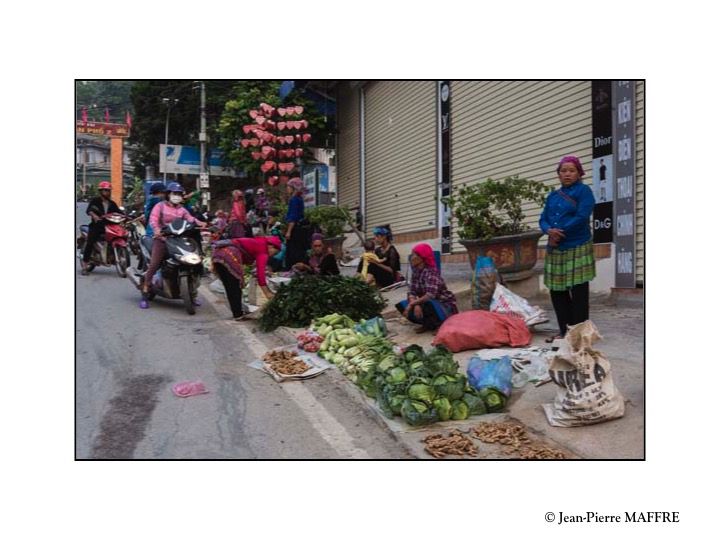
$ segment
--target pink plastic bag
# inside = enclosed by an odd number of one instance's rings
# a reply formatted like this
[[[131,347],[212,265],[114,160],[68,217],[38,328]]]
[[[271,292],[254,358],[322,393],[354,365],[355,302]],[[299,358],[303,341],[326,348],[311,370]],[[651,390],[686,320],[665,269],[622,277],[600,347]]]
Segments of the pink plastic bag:
[[[208,393],[208,391],[203,383],[199,381],[186,381],[175,384],[172,388],[174,394],[179,397],[188,397],[206,393]]]
[[[480,310],[473,310],[454,315],[447,319],[440,328],[432,344],[436,346],[442,344],[454,353],[466,350],[486,348],[497,348],[506,346],[515,347],[522,347],[531,344],[532,336],[523,320],[508,315]]]

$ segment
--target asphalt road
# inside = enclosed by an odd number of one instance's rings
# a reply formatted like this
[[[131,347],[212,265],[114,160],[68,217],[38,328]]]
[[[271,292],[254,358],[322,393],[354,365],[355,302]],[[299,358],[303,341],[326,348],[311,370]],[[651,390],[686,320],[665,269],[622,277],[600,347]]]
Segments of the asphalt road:
[[[97,268],[88,276],[79,276],[80,260],[76,260],[76,458],[193,459],[260,458],[272,459],[303,458],[409,458],[408,454],[345,388],[346,381],[337,372],[329,372],[309,381],[277,384],[268,375],[247,366],[266,348],[278,343],[273,335],[256,334],[250,322],[238,323],[227,319],[222,298],[205,296],[195,316],[187,315],[180,301],[154,300],[149,310],[138,309],[139,294],[128,279],[119,278],[113,268]],[[170,390],[173,383],[188,380],[203,380],[210,393],[188,398],[176,398]],[[78,224],[86,222],[83,203],[77,206]]]

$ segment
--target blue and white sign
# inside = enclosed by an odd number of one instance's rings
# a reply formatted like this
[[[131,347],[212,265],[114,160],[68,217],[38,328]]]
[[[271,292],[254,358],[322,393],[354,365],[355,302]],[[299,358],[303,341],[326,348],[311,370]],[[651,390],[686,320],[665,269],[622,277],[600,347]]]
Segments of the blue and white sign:
[[[168,145],[160,144],[160,173],[183,174],[189,174],[200,175],[200,153],[199,148],[195,147],[178,145]],[[215,176],[226,176],[241,177],[244,175],[238,175],[234,169],[224,166],[223,161],[223,155],[220,149],[210,149],[208,157],[208,167],[210,175]]]

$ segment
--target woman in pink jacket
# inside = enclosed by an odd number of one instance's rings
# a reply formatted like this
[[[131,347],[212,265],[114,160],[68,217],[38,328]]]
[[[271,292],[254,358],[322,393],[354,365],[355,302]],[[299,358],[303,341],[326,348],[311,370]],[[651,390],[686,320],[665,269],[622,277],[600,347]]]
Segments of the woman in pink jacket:
[[[228,223],[227,233],[230,238],[238,238],[247,236],[247,214],[243,192],[240,190],[233,190],[232,195],[233,200],[230,217]]]
[[[244,314],[242,306],[242,291],[244,284],[244,265],[250,265],[255,264],[258,284],[268,299],[274,296],[267,285],[267,267],[270,258],[276,255],[281,250],[281,243],[279,237],[272,236],[268,237],[238,238],[214,242],[212,259],[214,271],[223,283],[234,319],[240,319]]]
[[[161,231],[166,224],[171,223],[174,219],[181,218],[203,227],[207,224],[196,219],[183,207],[184,199],[184,190],[179,183],[172,182],[167,185],[168,193],[165,201],[158,203],[153,207],[149,220],[153,231],[153,241],[151,257],[142,285],[142,298],[140,306],[143,310],[149,308],[148,297],[149,287],[153,276],[159,268],[167,253],[165,240],[162,236]]]

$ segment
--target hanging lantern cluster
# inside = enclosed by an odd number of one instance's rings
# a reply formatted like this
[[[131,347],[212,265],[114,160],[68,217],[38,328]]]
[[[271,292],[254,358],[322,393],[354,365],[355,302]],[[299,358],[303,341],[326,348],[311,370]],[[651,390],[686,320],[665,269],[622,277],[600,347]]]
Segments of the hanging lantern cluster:
[[[240,143],[243,148],[252,148],[251,157],[257,161],[262,161],[260,168],[265,175],[266,182],[272,186],[283,184],[296,177],[297,171],[296,160],[304,155],[303,146],[308,144],[311,139],[311,135],[305,131],[309,128],[309,122],[301,117],[305,107],[299,106],[274,107],[262,102],[259,107],[249,111],[249,115],[253,122],[242,127],[245,138],[241,139]]]

